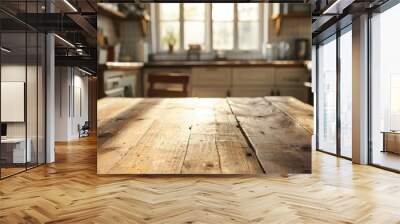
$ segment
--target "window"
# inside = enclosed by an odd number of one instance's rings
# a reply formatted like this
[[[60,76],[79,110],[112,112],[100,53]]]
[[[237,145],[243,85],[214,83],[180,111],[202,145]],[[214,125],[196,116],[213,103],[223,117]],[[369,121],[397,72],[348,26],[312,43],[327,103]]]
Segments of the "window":
[[[340,124],[340,145],[341,143],[340,151],[341,155],[350,158],[352,157],[352,35],[351,26],[348,27],[351,29],[344,33],[340,37]]]
[[[317,63],[318,67],[317,72],[318,77],[317,84],[317,115],[318,133],[317,137],[318,149],[345,158],[351,159],[352,155],[352,80],[353,76],[352,69],[352,25],[351,24],[340,30],[339,35],[335,34],[318,44],[317,59]]]
[[[205,47],[205,8],[206,10],[205,4],[199,3],[194,3],[190,4],[184,4],[184,49],[188,49],[190,44],[200,44],[203,50]]]
[[[252,51],[260,51],[262,39],[261,39],[263,11],[261,4],[255,3],[179,3],[173,4],[169,3],[155,4],[159,25],[156,37],[159,46],[157,51],[162,52],[168,51],[171,46],[175,52],[189,49],[189,45],[194,44],[200,45],[203,51],[221,50]]]
[[[170,43],[175,49],[179,47],[178,46],[180,38],[180,8],[178,3],[173,3],[171,4],[160,4],[160,14],[159,12],[160,20],[160,29],[161,43],[160,45],[162,50],[167,50]]]
[[[213,49],[218,50],[232,50],[234,47],[234,3],[214,3],[212,6],[213,38],[212,37],[213,43]]]
[[[334,36],[332,40],[328,40],[327,43],[321,44],[318,49],[318,112],[318,149],[331,153],[336,154],[337,149],[336,144],[337,129],[336,128],[336,97],[337,93],[336,88],[336,78],[337,74],[336,67],[336,36]]]
[[[238,48],[242,50],[251,50],[258,49],[259,39],[259,17],[260,19],[259,13],[259,9],[257,4],[237,4],[238,20]]]
[[[398,53],[400,49],[398,42],[400,38],[400,32],[395,28],[400,20],[400,3],[380,13],[374,14],[371,20],[371,77],[370,82],[371,86],[370,101],[371,141],[372,139],[371,151],[371,162],[375,165],[381,166],[396,170],[400,170],[400,110],[399,96],[400,94],[400,66],[398,58]]]

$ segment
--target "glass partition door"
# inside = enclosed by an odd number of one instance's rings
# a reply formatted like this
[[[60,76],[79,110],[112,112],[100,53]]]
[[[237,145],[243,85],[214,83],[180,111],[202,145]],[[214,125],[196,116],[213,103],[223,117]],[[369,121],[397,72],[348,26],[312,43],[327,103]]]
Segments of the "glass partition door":
[[[26,170],[27,163],[31,162],[31,152],[30,143],[27,142],[26,107],[26,87],[27,69],[26,62],[27,58],[26,37],[26,32],[8,32],[10,33],[1,32],[1,83],[0,87],[1,93],[1,103],[0,107],[1,113],[1,125],[2,129],[1,138],[1,178],[6,177]]]
[[[1,53],[0,62],[0,113],[1,133],[0,156],[0,179],[4,178],[37,166],[45,162],[45,75],[45,60],[46,56],[45,47],[46,42],[45,35],[38,30],[4,13],[0,12],[0,49]],[[12,9],[16,7],[22,12],[37,13],[43,10],[44,1],[24,2],[6,1],[8,2],[0,2],[0,7],[4,10]]]

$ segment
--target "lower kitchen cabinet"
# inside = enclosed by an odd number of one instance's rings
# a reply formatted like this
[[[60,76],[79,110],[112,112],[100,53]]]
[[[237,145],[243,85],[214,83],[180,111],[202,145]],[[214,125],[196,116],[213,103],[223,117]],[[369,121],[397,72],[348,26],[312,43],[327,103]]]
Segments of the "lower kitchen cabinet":
[[[192,97],[227,97],[230,95],[230,91],[229,88],[225,87],[192,87]]]
[[[296,86],[303,85],[303,83],[307,81],[308,75],[308,71],[304,68],[277,68],[275,71],[275,82],[277,86]]]
[[[232,74],[232,82],[233,86],[264,86],[273,85],[275,81],[274,80],[274,68],[234,68]]]
[[[308,99],[309,90],[304,86],[304,82],[308,79],[309,75],[307,70],[303,67],[240,67],[218,66],[205,67],[201,66],[197,66],[190,68],[175,68],[145,69],[145,80],[147,80],[147,74],[156,72],[164,74],[173,73],[180,73],[190,75],[189,90],[189,96],[194,97],[251,97],[274,96],[292,96],[307,103]],[[161,86],[164,88],[172,88],[171,83],[166,86]],[[145,89],[148,89],[148,83],[144,82]]]
[[[234,97],[253,97],[268,96],[272,95],[272,93],[273,87],[233,87],[231,92],[231,96]]]
[[[231,68],[220,67],[200,67],[198,68],[193,68],[191,74],[191,84],[194,86],[200,85],[205,86],[205,85],[210,86],[208,85],[217,86],[230,86],[231,84]]]
[[[307,87],[303,86],[300,86],[296,87],[280,87],[276,89],[277,95],[282,96],[292,96],[304,102],[307,102],[308,98],[308,91]]]

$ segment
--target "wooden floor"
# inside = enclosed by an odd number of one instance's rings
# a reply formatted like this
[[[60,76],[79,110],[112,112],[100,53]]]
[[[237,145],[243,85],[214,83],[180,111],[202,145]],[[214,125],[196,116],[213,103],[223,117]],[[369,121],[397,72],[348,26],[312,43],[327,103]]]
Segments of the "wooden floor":
[[[13,175],[14,174],[22,172],[26,170],[26,168],[25,167],[21,168],[18,168],[9,167],[5,168],[1,168],[1,176],[2,178]]]
[[[373,163],[377,165],[378,165],[392,169],[396,170],[400,170],[400,155],[398,154],[393,153],[389,152],[382,152],[377,150],[373,152]]]
[[[236,174],[307,173],[311,172],[311,137],[313,120],[312,116],[313,108],[293,98],[283,97],[254,98],[202,99],[196,98],[162,99],[140,99],[110,98],[102,99],[98,104],[98,122],[99,132],[98,157],[98,174]]]
[[[161,223],[165,224],[198,223],[364,223],[400,223],[400,175],[368,166],[352,165],[350,161],[338,158],[319,152],[313,152],[312,174],[289,175],[289,177],[240,175],[236,176],[158,176],[143,177],[122,175],[98,176],[96,172],[96,142],[94,138],[86,138],[80,141],[56,146],[56,164],[46,165],[0,181],[0,224],[19,223]]]

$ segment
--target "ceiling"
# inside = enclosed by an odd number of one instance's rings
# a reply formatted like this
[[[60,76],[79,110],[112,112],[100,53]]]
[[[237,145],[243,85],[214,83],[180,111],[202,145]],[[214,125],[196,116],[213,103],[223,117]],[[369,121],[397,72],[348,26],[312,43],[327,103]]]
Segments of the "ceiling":
[[[36,39],[32,39],[37,35],[44,32],[55,33],[62,38],[55,38],[56,65],[61,64],[65,64],[71,66],[79,66],[74,64],[80,62],[79,58],[84,57],[80,61],[84,61],[85,67],[95,70],[97,66],[96,60],[97,56],[96,30],[97,24],[97,5],[96,0],[21,0],[0,0],[0,26],[2,33],[2,45],[12,51],[7,53],[2,50],[2,55],[6,55],[11,61],[25,61],[26,54],[30,58],[35,58],[37,50]],[[73,47],[65,42],[71,43],[76,46]],[[27,46],[25,41],[28,42]]]

